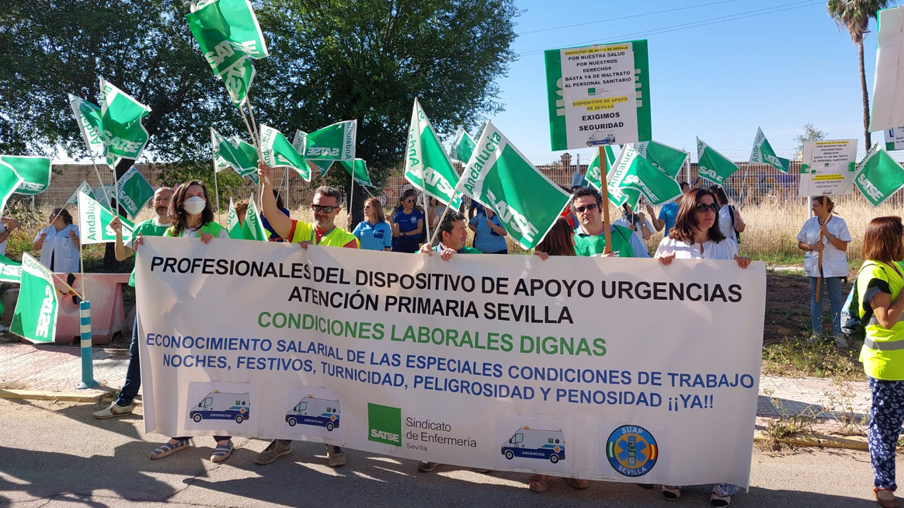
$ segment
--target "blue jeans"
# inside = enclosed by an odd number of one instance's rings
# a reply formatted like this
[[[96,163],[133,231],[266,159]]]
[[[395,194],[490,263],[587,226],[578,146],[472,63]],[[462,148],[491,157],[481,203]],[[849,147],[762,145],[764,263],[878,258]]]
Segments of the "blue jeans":
[[[841,285],[842,277],[826,277],[821,284],[820,292],[823,293],[827,290],[830,304],[832,319],[832,328],[834,334],[841,334],[840,316],[844,302],[841,291]],[[819,278],[810,276],[811,294],[810,306],[811,308],[811,320],[813,333],[819,334],[823,332],[823,301],[824,299],[821,294],[820,302],[816,302],[816,286]]]
[[[125,383],[119,393],[116,404],[121,407],[125,407],[131,405],[139,390],[141,384],[139,354],[138,351],[138,340],[137,315],[133,325],[132,339],[130,346],[130,357],[127,370]]]

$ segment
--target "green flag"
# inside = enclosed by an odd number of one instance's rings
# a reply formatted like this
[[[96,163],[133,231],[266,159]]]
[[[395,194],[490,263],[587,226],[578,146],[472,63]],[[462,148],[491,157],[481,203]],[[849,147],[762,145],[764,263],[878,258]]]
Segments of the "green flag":
[[[104,145],[101,133],[101,108],[89,102],[71,94],[68,94],[70,105],[83,137],[89,154],[93,154],[104,150]]]
[[[461,127],[459,127],[454,138],[452,149],[452,155],[458,160],[467,163],[470,159],[476,145],[474,139]]]
[[[119,179],[119,193],[117,197],[118,202],[127,212],[130,217],[135,218],[140,211],[144,206],[154,195],[154,190],[134,165]]]
[[[857,169],[857,173],[855,177],[855,184],[864,196],[874,207],[878,207],[904,186],[904,170],[877,142],[868,153]]]
[[[21,279],[21,263],[16,262],[0,254],[0,282],[20,283]]]
[[[239,222],[237,213],[234,204],[233,199],[230,197],[229,211],[227,221],[227,231],[230,239],[245,239],[244,234],[242,230],[242,226]],[[247,210],[246,215],[247,217]]]
[[[109,226],[115,217],[112,211],[83,191],[80,191],[78,197],[78,209],[81,244],[113,243],[116,239],[115,231]],[[131,241],[135,225],[121,216],[123,241],[126,245]]]
[[[102,135],[107,165],[114,169],[120,159],[128,159],[137,160],[149,140],[149,135],[141,121],[151,110],[100,77],[101,101],[101,117]]]
[[[356,143],[356,120],[349,120],[333,124],[311,133],[306,133],[297,129],[293,144],[296,150],[308,160],[317,161],[350,161],[355,159]]]
[[[205,0],[191,5],[192,12],[186,16],[191,32],[198,43],[205,58],[218,78],[222,80],[234,104],[238,109],[246,101],[255,74],[252,59],[266,58],[268,54],[264,38],[250,2],[246,0]]]
[[[260,125],[261,150],[265,163],[272,167],[289,167],[294,169],[304,180],[309,182],[311,178],[310,169],[305,159],[279,131],[265,125]]]
[[[321,176],[322,177],[326,177],[327,173],[331,167],[334,161],[326,160],[313,160],[312,162],[317,168]]]
[[[599,154],[599,150],[594,150],[594,157],[592,158],[585,175],[586,180],[595,188],[600,191],[602,190],[600,161]],[[610,170],[614,165],[617,158],[614,152],[614,148],[610,145],[606,145],[604,148]]]
[[[531,249],[543,239],[569,201],[570,196],[530,163],[489,121],[477,142],[477,146],[457,188],[497,213],[510,237],[526,249]]]
[[[52,273],[32,256],[27,253],[22,254],[21,286],[10,330],[12,333],[34,342],[53,342],[55,338],[58,306]]]
[[[341,164],[345,169],[354,179],[357,184],[366,187],[373,187],[367,169],[366,161],[364,159],[356,158],[353,165],[351,161],[342,161]]]
[[[9,199],[17,190],[23,182],[23,179],[12,166],[0,160],[0,215],[2,215]]]
[[[65,204],[67,205],[72,204],[77,204],[78,202],[79,193],[86,193],[89,197],[94,195],[91,187],[85,180],[78,186],[74,192],[70,197]]]
[[[698,138],[697,137],[698,167],[699,175],[721,186],[728,177],[738,170],[737,166],[727,158]]]
[[[689,153],[655,141],[637,142],[634,147],[640,156],[648,160],[651,164],[662,172],[675,179],[689,157]]]
[[[461,203],[461,195],[455,191],[459,178],[446,152],[439,141],[433,128],[415,97],[405,161],[405,177],[413,186],[455,209],[459,208]]]
[[[269,237],[265,228],[264,227],[254,200],[253,195],[249,200],[249,205],[247,210],[242,228],[244,239],[262,241],[268,241]]]
[[[33,156],[18,156],[0,155],[0,160],[12,168],[22,179],[22,181],[14,192],[18,194],[33,195],[38,194],[44,191],[51,184],[52,168],[52,162],[50,158]]]
[[[222,137],[215,129],[211,128],[212,146],[215,172],[219,172],[225,169],[231,168],[237,172],[241,177],[247,177],[251,176],[253,181],[257,184],[257,158],[258,158],[256,149],[251,145],[242,141],[237,137],[230,139]]]
[[[778,157],[767,140],[760,127],[758,129],[749,162],[754,163],[760,163],[769,165],[784,173],[788,173],[790,169],[790,160]]]
[[[645,196],[651,204],[656,205],[665,203],[681,194],[680,187],[676,181],[655,167],[646,159],[640,156],[638,152],[630,145],[625,145],[608,176],[608,191],[611,202],[618,206],[626,203],[633,209],[637,209],[637,202],[641,194]]]

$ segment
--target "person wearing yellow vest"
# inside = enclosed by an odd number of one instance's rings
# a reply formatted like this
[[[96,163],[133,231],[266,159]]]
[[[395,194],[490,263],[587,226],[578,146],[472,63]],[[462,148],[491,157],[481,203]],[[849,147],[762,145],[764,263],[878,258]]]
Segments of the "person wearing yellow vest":
[[[321,186],[316,189],[311,205],[314,215],[314,222],[309,224],[289,218],[278,208],[271,181],[272,169],[265,163],[259,161],[259,174],[261,185],[262,212],[269,222],[274,231],[288,242],[299,243],[304,250],[310,245],[316,245],[357,249],[359,245],[358,239],[351,233],[336,226],[334,221],[341,208],[342,194],[340,190],[329,186]],[[292,453],[291,440],[274,439],[254,460],[259,465],[269,464],[280,457]],[[338,446],[326,445],[328,465],[332,467],[339,467],[346,464],[346,453]]]
[[[177,186],[170,203],[169,216],[173,225],[167,229],[163,237],[192,238],[199,237],[202,243],[209,244],[213,238],[228,239],[227,229],[213,221],[214,215],[209,203],[209,194],[205,184],[197,179]],[[172,437],[169,441],[153,450],[150,455],[151,460],[161,459],[192,446],[190,437]],[[213,463],[225,461],[235,448],[230,436],[220,436],[214,435],[217,444],[210,458]],[[132,243],[137,247],[144,243],[139,235]]]
[[[894,494],[897,487],[895,479],[895,459],[896,445],[904,418],[904,323],[901,319],[904,303],[901,293],[904,288],[904,277],[900,263],[904,258],[904,226],[900,217],[879,217],[870,221],[864,236],[862,251],[863,265],[856,281],[861,322],[866,323],[864,344],[859,358],[867,375],[872,398],[868,431],[868,445],[874,477],[874,493],[880,505],[887,508],[901,508]]]

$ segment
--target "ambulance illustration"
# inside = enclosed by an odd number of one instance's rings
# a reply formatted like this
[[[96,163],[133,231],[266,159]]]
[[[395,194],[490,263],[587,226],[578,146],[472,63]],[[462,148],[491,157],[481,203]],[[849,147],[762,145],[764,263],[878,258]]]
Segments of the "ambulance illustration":
[[[300,401],[286,414],[285,419],[289,426],[293,427],[297,424],[325,427],[328,432],[340,426],[340,404],[338,400],[334,400],[315,398],[311,395],[309,395]]]
[[[510,460],[516,457],[543,459],[547,459],[554,464],[561,460],[565,459],[565,449],[564,434],[562,430],[552,430],[532,429],[527,426],[523,426],[502,446],[501,453],[506,459]]]
[[[600,137],[600,132],[595,132],[597,133],[592,134],[586,143],[587,145],[591,147],[603,145],[611,145],[615,143],[616,139],[614,134],[609,134],[601,138]]]
[[[190,411],[189,416],[195,423],[200,423],[203,419],[222,420],[234,420],[239,424],[250,418],[250,398],[249,393],[230,393],[214,390],[209,393]]]

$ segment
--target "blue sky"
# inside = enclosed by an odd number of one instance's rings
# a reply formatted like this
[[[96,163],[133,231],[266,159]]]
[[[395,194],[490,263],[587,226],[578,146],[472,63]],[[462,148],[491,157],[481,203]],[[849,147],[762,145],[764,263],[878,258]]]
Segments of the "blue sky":
[[[826,12],[826,0],[648,0],[631,2],[560,0],[516,0],[516,5],[525,12],[516,19],[518,36],[512,49],[522,55],[511,66],[507,77],[498,80],[506,110],[492,119],[494,123],[526,156],[560,156],[563,151],[551,151],[542,50],[646,38],[649,42],[653,139],[695,153],[695,135],[722,152],[749,152],[758,126],[762,128],[776,152],[791,152],[795,146],[794,138],[807,122],[828,133],[830,139],[857,138],[863,151],[862,103],[857,52],[846,29],[840,30]],[[870,33],[864,44],[868,88],[872,91],[876,46],[875,33]],[[762,15],[718,23],[707,21],[728,16],[749,16],[756,13]],[[691,23],[708,25],[657,33]],[[581,23],[589,24],[553,30],[535,31]],[[874,142],[885,137],[881,132],[872,134]],[[590,157],[591,150],[580,150],[581,158]],[[869,29],[875,32],[874,20]]]

